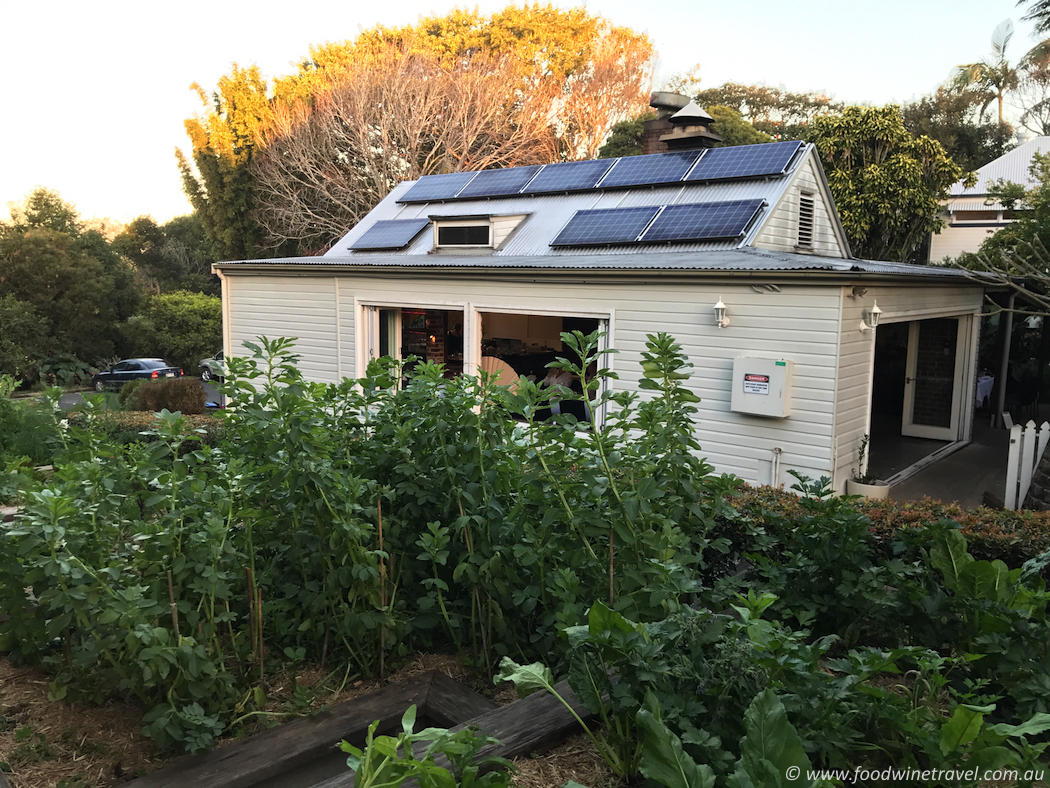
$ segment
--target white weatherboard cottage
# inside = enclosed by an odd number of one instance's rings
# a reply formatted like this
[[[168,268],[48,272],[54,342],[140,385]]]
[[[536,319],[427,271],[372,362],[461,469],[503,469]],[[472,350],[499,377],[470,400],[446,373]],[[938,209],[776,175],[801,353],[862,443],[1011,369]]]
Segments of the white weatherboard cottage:
[[[664,331],[675,337],[696,367],[690,385],[701,398],[696,426],[704,454],[716,469],[758,484],[791,482],[789,468],[814,477],[827,475],[839,492],[855,466],[861,436],[908,435],[940,440],[943,446],[969,442],[982,288],[956,270],[853,260],[815,149],[800,141],[434,176],[401,184],[323,257],[227,262],[214,266],[223,280],[224,351],[238,356],[256,336],[295,336],[305,376],[321,382],[362,375],[370,357],[415,355],[446,363],[451,372],[508,366],[518,374],[544,377],[546,363],[561,351],[561,330],[606,330],[618,387],[636,390],[646,334]],[[715,316],[718,302],[725,306],[724,320]]]

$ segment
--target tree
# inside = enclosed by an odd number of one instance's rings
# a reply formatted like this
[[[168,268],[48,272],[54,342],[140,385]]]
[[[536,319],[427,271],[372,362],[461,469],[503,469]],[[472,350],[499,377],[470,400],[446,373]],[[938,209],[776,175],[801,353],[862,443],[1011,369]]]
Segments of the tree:
[[[19,380],[36,379],[36,361],[44,352],[49,331],[48,323],[31,304],[22,301],[11,295],[0,296],[0,375],[5,374],[12,376]]]
[[[1009,125],[979,120],[977,108],[981,99],[970,91],[954,86],[940,86],[935,92],[903,106],[901,112],[905,127],[916,137],[927,136],[940,142],[946,153],[966,172],[973,171],[1006,153],[1013,144],[1012,130]]]
[[[21,205],[14,203],[9,203],[11,218],[10,229],[23,231],[30,228],[45,228],[56,232],[69,234],[74,236],[79,234],[81,227],[78,213],[73,205],[64,201],[57,192],[44,188],[36,188],[26,197]]]
[[[961,168],[949,159],[940,143],[926,136],[914,137],[907,131],[897,105],[890,105],[880,108],[848,107],[839,115],[814,118],[806,138],[815,144],[823,162],[833,196],[854,254],[861,258],[907,262],[927,234],[940,229],[940,200],[947,198],[948,190],[963,174]]]
[[[132,317],[124,324],[123,329],[133,343],[135,354],[162,357],[177,364],[185,370],[196,371],[199,360],[214,353],[222,347],[222,306],[220,298],[182,291],[150,297],[139,314]]]
[[[723,139],[717,146],[722,147],[770,142],[774,140],[769,135],[757,130],[752,124],[743,119],[738,112],[728,107],[715,105],[707,108],[707,112],[713,117],[712,130]]]
[[[1050,0],[1019,0],[1017,4],[1021,5],[1027,2],[1032,5],[1021,19],[1028,21],[1034,21],[1036,24],[1036,33],[1043,33],[1050,32]]]
[[[304,103],[277,110],[253,170],[260,202],[256,215],[274,246],[293,241],[308,251],[324,250],[358,221],[399,182],[426,174],[550,162],[557,157],[557,143],[549,129],[550,97],[538,91],[518,96],[508,95],[507,86],[519,66],[508,57],[486,59],[479,55],[449,71],[431,54],[416,54],[391,44],[384,58],[377,56],[372,67],[356,69],[328,91],[315,95],[312,106]]]
[[[117,329],[118,322],[130,316],[137,306],[139,295],[132,269],[97,230],[85,230],[74,207],[49,190],[37,188],[19,205],[12,205],[12,222],[0,224],[0,297],[12,296],[33,310],[44,322],[47,334],[39,344],[40,354],[70,353],[87,362],[100,360],[124,349],[123,340]]]
[[[565,159],[591,159],[596,157],[612,126],[645,107],[648,102],[653,48],[645,36],[622,27],[613,27],[601,23],[590,59],[566,77],[554,104],[561,147],[561,157]]]
[[[605,142],[598,152],[597,158],[611,158],[638,155],[642,152],[644,125],[645,121],[656,118],[656,113],[648,111],[631,119],[620,121],[613,126]]]
[[[315,48],[296,76],[276,81],[271,121],[263,129],[252,168],[258,205],[254,215],[266,229],[270,248],[293,245],[311,253],[325,249],[401,181],[429,174],[538,163],[594,156],[613,123],[645,109],[653,50],[646,37],[587,14],[585,10],[536,6],[505,9],[487,18],[464,10],[395,30],[379,27],[362,33],[355,41]]]
[[[176,156],[187,196],[203,223],[214,260],[250,259],[259,255],[263,233],[252,215],[256,197],[248,168],[255,154],[257,136],[272,116],[265,82],[255,66],[243,69],[234,63],[231,75],[222,77],[210,99],[198,84],[193,85],[204,107],[212,109],[204,116],[185,120],[185,127],[191,142],[191,157],[176,149]]]
[[[63,351],[71,353],[86,361],[93,361],[110,356],[115,347],[107,334],[116,321],[113,298],[114,284],[112,278],[106,274],[101,263],[79,248],[74,237],[48,229],[32,228],[22,232],[7,233],[0,240],[0,296],[12,296],[31,307],[50,323],[51,333],[44,350],[48,355]]]
[[[1041,250],[1050,249],[1050,155],[1036,153],[1030,166],[1031,181],[1036,185],[1028,188],[1024,185],[1002,180],[995,182],[989,189],[989,200],[1003,205],[1006,210],[1014,212],[1014,221],[986,238],[976,255],[964,254],[956,261],[966,268],[992,268],[1005,265],[1015,273],[1031,276],[1034,269],[1042,270]],[[1044,278],[1050,279],[1050,272],[1043,271]]]
[[[732,109],[757,130],[776,139],[801,139],[813,118],[840,111],[842,105],[832,101],[827,95],[816,93],[793,93],[770,87],[727,83],[718,87],[700,91],[695,96],[696,102],[703,107],[722,106]]]
[[[958,66],[954,81],[959,86],[973,88],[983,100],[982,112],[995,100],[998,105],[998,118],[1000,124],[1004,123],[1004,99],[1006,92],[1018,88],[1018,71],[1006,58],[1005,52],[1015,30],[1012,21],[1008,19],[1000,23],[992,33],[992,58]]]

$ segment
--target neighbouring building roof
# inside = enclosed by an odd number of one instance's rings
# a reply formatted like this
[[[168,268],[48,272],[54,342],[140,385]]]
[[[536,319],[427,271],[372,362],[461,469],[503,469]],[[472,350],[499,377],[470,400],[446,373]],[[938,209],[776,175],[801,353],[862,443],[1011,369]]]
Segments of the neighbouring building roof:
[[[1027,141],[995,160],[976,170],[977,181],[974,186],[968,188],[960,181],[951,187],[949,207],[957,201],[953,198],[964,197],[980,197],[988,194],[989,188],[993,183],[1001,179],[1024,185],[1028,188],[1035,186],[1029,171],[1034,153],[1045,154],[1050,152],[1050,136],[1040,136]],[[953,210],[1001,210],[1001,208],[986,205],[982,202],[980,208],[959,206]]]

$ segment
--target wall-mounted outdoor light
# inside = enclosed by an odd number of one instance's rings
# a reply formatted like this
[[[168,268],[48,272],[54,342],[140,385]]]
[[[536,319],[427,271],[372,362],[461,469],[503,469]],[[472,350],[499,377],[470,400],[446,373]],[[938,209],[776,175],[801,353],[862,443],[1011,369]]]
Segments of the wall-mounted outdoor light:
[[[726,328],[730,323],[730,321],[726,314],[727,313],[727,309],[720,297],[714,308],[715,315],[717,324],[719,328]]]
[[[882,312],[882,310],[877,306],[877,302],[873,302],[873,306],[871,310],[864,311],[862,314],[862,319],[859,327],[862,332],[866,332],[877,328]]]

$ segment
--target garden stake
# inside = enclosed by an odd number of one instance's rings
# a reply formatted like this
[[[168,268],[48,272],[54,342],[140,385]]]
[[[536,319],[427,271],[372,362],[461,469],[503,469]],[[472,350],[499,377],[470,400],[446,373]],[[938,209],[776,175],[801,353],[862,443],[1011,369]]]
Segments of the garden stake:
[[[172,573],[168,568],[167,574],[170,608],[173,625],[173,628],[177,641],[180,636],[177,608],[174,595]]]
[[[326,626],[324,633],[323,644],[320,664],[320,668],[323,672],[325,664],[328,646],[329,630]]]
[[[248,613],[249,633],[251,648],[256,648],[255,619],[255,591],[252,571],[250,566],[246,568],[246,573],[248,585]]]
[[[258,632],[259,663],[260,673],[260,682],[264,681],[264,649],[262,619],[262,603],[261,588],[257,588],[257,599],[256,610],[258,618],[257,628]]]
[[[614,532],[611,526],[610,528],[609,543],[609,604],[611,608],[614,601]]]
[[[380,556],[381,605],[385,616],[387,603],[386,586],[386,566],[384,557]],[[381,625],[380,662],[380,679],[385,678],[385,624]],[[383,551],[383,531],[381,505],[381,498],[377,498],[377,509],[379,544],[379,549],[382,554]]]

